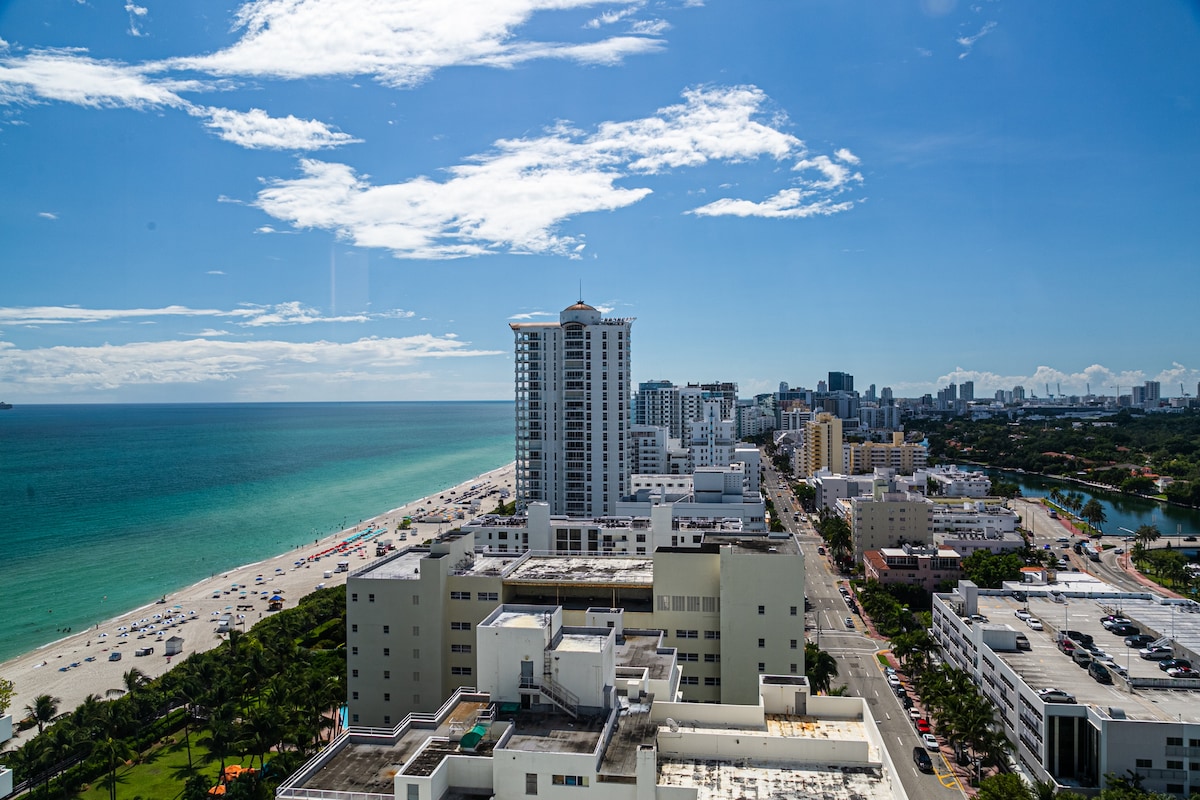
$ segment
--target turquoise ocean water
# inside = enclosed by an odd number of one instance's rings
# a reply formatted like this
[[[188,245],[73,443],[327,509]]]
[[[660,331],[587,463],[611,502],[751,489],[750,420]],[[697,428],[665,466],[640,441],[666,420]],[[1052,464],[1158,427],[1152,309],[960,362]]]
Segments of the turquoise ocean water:
[[[61,637],[68,626],[76,632],[227,569],[280,554],[375,515],[513,461],[513,406],[506,402],[393,403],[132,405],[62,405],[20,406],[0,413],[0,571],[4,581],[0,634],[0,662]]]

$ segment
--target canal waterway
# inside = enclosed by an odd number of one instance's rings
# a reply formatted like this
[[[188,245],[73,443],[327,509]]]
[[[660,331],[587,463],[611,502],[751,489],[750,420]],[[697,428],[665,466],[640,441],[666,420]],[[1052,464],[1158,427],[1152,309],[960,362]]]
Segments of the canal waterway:
[[[1057,488],[1063,492],[1074,491],[1082,494],[1085,504],[1089,498],[1095,498],[1104,509],[1107,521],[1101,526],[1105,536],[1126,536],[1128,531],[1136,531],[1141,524],[1152,524],[1157,526],[1163,537],[1161,541],[1174,540],[1177,547],[1180,540],[1175,537],[1200,536],[1200,510],[1180,507],[1116,493],[1107,492],[1077,483],[1024,473],[987,469],[988,474],[1001,476],[1005,481],[1016,483],[1026,498],[1047,497],[1052,489]],[[1186,544],[1195,547],[1191,542]]]

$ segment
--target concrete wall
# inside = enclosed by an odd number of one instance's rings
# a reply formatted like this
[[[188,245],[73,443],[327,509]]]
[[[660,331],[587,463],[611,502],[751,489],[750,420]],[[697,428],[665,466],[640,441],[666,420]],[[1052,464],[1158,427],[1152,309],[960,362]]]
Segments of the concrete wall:
[[[718,730],[681,730],[675,733],[660,729],[658,736],[659,752],[666,756],[689,758],[711,758],[730,759],[749,758],[766,760],[821,764],[866,765],[869,761],[869,746],[866,740],[809,739],[781,737],[765,732],[760,733],[730,732]]]

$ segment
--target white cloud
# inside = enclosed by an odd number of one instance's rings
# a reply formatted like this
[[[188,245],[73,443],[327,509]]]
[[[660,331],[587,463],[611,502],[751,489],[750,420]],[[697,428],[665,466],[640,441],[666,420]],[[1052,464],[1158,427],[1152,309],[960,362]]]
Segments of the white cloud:
[[[767,157],[775,160],[794,159],[802,191],[788,190],[767,203],[787,203],[766,216],[801,216],[845,210],[850,205],[833,203],[830,196],[863,179],[826,156],[807,156],[803,142],[779,128],[787,122],[778,113],[762,122],[769,99],[755,86],[693,88],[684,93],[684,103],[660,109],[654,116],[630,121],[602,123],[590,136],[561,123],[542,137],[496,141],[493,150],[445,170],[449,177],[441,182],[422,176],[401,183],[375,186],[347,165],[302,159],[300,178],[268,180],[255,203],[269,215],[297,227],[331,230],[359,246],[388,248],[399,258],[453,258],[497,252],[550,253],[577,257],[581,238],[557,233],[559,224],[579,214],[624,208],[650,195],[651,188],[617,186],[619,180],[717,161],[736,163]],[[739,213],[714,203],[696,214]],[[814,170],[821,174],[817,181],[803,174]]]
[[[860,159],[848,149],[844,148],[841,148],[835,151],[835,157],[844,162],[855,165],[860,164]]]
[[[124,107],[129,108],[186,107],[187,103],[175,91],[198,86],[190,82],[152,81],[146,78],[141,69],[117,62],[94,59],[72,50],[41,50],[22,57],[0,60],[0,104],[58,101],[96,108]]]
[[[536,311],[534,312],[528,312],[511,315],[508,319],[518,321],[526,321],[541,317],[553,317],[558,316],[555,312]]]
[[[759,217],[781,219],[800,219],[815,216],[826,216],[849,210],[855,205],[850,201],[835,203],[830,198],[820,198],[810,201],[811,194],[798,189],[786,189],[761,202],[747,200],[723,198],[712,203],[693,209],[690,213],[700,216],[716,216]]]
[[[613,63],[633,54],[652,52],[662,47],[658,40],[620,37],[589,43],[526,42],[515,39],[514,31],[526,23],[536,12],[548,9],[564,10],[598,5],[597,0],[462,0],[449,5],[443,0],[410,0],[404,3],[382,3],[371,0],[253,0],[240,7],[233,27],[242,34],[232,46],[212,54],[173,60],[163,66],[198,70],[216,75],[294,77],[371,75],[388,86],[410,86],[424,81],[436,70],[450,66],[475,65],[510,66],[535,58],[566,58],[587,63]]]
[[[995,21],[987,21],[976,34],[968,36],[960,36],[956,38],[956,42],[963,48],[963,52],[959,53],[958,59],[965,59],[972,51],[974,46],[977,42],[996,28],[997,24]]]
[[[210,270],[205,273],[211,275],[218,275],[222,276],[227,274],[221,270]]]
[[[602,13],[596,17],[589,20],[584,27],[591,29],[596,29],[604,25],[609,25],[614,24],[638,12],[641,6],[640,2],[639,4],[630,5],[625,8],[612,11],[607,11]]]
[[[641,35],[648,35],[655,36],[660,35],[668,30],[672,27],[666,20],[660,19],[637,21],[631,24],[630,28],[631,32]]]
[[[59,218],[58,214],[53,212],[47,212],[39,212],[38,216],[44,219],[51,220],[58,220]]]
[[[276,325],[301,325],[317,323],[353,322],[360,323],[385,319],[406,319],[415,316],[414,312],[400,309],[347,315],[328,316],[299,302],[292,301],[271,305],[245,304],[238,308],[229,310],[213,309],[197,309],[175,305],[156,308],[112,309],[91,309],[75,306],[9,307],[0,309],[0,323],[21,326],[64,324],[85,324],[115,321],[148,320],[176,317],[203,317],[230,318],[234,324],[245,327],[260,327]],[[210,271],[209,274],[225,274],[220,271]]]
[[[272,149],[311,150],[335,147],[363,141],[342,132],[335,130],[316,120],[303,120],[291,115],[281,118],[269,116],[265,111],[258,109],[242,112],[222,108],[211,107],[194,110],[194,115],[208,117],[205,126],[217,132],[220,138],[248,149]]]
[[[130,27],[129,28],[129,34],[136,37],[140,37],[146,35],[138,23],[140,18],[145,17],[148,13],[148,8],[139,6],[132,2],[126,2],[124,7],[129,16]]]
[[[58,347],[19,349],[11,343],[0,341],[0,371],[6,391],[16,389],[30,395],[96,390],[110,390],[143,385],[198,384],[243,380],[253,376],[256,381],[335,380],[339,374],[356,373],[377,379],[389,377],[394,369],[412,366],[429,359],[472,358],[503,355],[502,351],[477,350],[455,339],[426,334],[399,338],[364,338],[351,342],[222,341],[207,338],[85,347]]]

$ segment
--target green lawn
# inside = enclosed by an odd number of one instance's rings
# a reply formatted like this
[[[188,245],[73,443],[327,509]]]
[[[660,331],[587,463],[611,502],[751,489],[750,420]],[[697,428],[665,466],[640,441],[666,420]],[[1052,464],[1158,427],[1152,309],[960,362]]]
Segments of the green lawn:
[[[171,734],[166,744],[160,744],[143,754],[142,760],[118,771],[118,785],[116,795],[119,800],[171,800],[181,794],[188,775],[187,771],[188,755],[183,743],[183,732]],[[197,745],[198,733],[193,729],[191,750],[193,763],[202,774],[211,775],[215,786],[219,764],[206,765],[203,760],[208,749]],[[109,800],[109,791],[103,784],[103,778],[99,778],[86,790],[76,796],[82,800]]]

